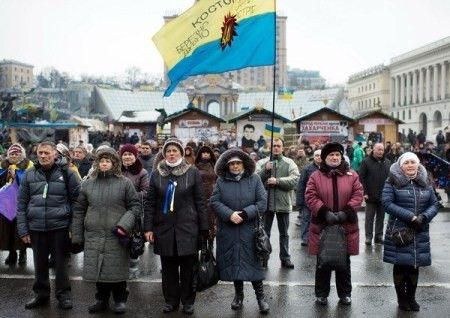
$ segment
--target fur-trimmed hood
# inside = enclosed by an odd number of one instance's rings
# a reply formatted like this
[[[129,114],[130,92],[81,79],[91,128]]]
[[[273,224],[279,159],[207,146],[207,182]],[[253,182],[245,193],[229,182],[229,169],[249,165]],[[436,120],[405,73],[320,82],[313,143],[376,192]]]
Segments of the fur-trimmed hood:
[[[219,157],[215,166],[215,172],[218,177],[225,178],[226,173],[229,171],[227,163],[232,157],[236,157],[240,158],[243,162],[245,171],[250,175],[254,175],[256,168],[256,164],[252,158],[245,152],[237,148],[233,148],[226,151]]]
[[[202,152],[206,152],[210,153],[211,158],[210,161],[211,161],[213,166],[215,166],[216,162],[216,158],[214,153],[211,147],[205,145],[201,147],[200,147],[197,153],[195,160],[195,164],[198,164],[201,160],[201,156]]]
[[[112,173],[117,176],[122,176],[121,167],[121,161],[119,155],[114,149],[109,147],[106,147],[101,149],[96,153],[96,157],[93,164],[93,172],[91,176],[93,178],[94,178],[98,177],[101,172],[99,168],[99,162],[101,158],[107,158],[111,160],[112,162],[112,166],[111,173]]]
[[[388,182],[397,187],[403,187],[411,181],[403,172],[398,162],[391,165],[388,178]],[[427,176],[427,172],[425,168],[422,164],[419,164],[418,172],[416,177],[414,180],[418,185],[422,187],[426,187],[430,185],[430,181]]]
[[[182,163],[178,166],[173,168],[168,166],[165,159],[162,154],[162,152],[160,152],[156,155],[155,160],[153,166],[153,170],[157,170],[162,177],[165,177],[171,174],[175,175],[176,176],[180,176],[187,172],[191,165],[186,162],[184,158],[182,159]]]

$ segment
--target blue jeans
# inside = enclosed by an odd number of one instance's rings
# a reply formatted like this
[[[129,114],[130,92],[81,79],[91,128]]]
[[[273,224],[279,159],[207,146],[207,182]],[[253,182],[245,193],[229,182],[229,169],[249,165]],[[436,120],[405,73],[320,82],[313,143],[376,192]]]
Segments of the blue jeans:
[[[290,260],[289,247],[289,237],[288,233],[289,223],[289,213],[275,213],[271,211],[267,211],[264,215],[264,226],[267,234],[270,239],[271,230],[275,214],[276,214],[278,226],[279,234],[279,239],[280,251],[279,256],[281,261],[285,261]]]
[[[311,213],[309,209],[306,206],[303,210],[301,221],[301,240],[305,242],[308,242],[309,240],[309,229],[311,217]]]

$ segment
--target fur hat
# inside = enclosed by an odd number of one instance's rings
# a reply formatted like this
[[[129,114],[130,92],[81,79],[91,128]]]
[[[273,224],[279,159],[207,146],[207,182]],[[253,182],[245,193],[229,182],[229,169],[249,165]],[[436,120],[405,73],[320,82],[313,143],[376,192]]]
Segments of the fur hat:
[[[131,144],[126,144],[121,147],[120,146],[119,154],[121,158],[125,152],[133,153],[132,154],[137,158],[138,150],[135,145]]]
[[[177,138],[173,137],[171,137],[166,140],[163,147],[162,152],[163,157],[165,158],[165,154],[168,146],[170,145],[174,145],[178,147],[181,153],[182,157],[184,157],[185,153],[184,147],[182,142]]]
[[[9,157],[11,153],[16,153],[23,158],[27,157],[26,156],[26,153],[24,148],[18,143],[13,143],[15,144],[11,145],[7,152],[7,156]]]
[[[420,161],[418,157],[415,153],[411,152],[405,152],[405,153],[401,155],[398,159],[399,166],[401,167],[405,161],[409,160],[413,160],[418,163],[420,163]]]
[[[325,161],[325,159],[330,153],[335,152],[339,152],[343,157],[344,152],[344,148],[340,143],[334,142],[328,142],[323,148],[321,152],[321,157],[322,161]]]

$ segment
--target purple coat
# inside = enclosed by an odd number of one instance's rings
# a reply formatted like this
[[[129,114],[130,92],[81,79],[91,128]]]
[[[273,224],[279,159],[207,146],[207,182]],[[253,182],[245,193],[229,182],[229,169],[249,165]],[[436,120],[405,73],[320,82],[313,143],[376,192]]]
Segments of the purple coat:
[[[349,255],[359,255],[359,232],[357,212],[361,206],[363,199],[363,188],[355,171],[349,168],[348,164],[343,160],[341,164],[337,169],[331,169],[324,163],[320,163],[320,168],[311,175],[306,186],[305,199],[306,204],[311,212],[311,222],[309,230],[309,254],[316,255],[319,253],[319,236],[321,228],[326,225],[325,219],[325,215],[327,211],[337,212],[342,211],[347,214],[347,219],[342,225],[346,232],[347,246]]]

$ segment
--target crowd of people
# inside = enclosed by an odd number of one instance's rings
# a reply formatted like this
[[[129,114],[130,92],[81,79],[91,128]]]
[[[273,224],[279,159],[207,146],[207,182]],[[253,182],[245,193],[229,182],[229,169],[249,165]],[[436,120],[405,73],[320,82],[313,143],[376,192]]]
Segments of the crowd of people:
[[[317,305],[327,305],[332,269],[322,268],[319,255],[323,249],[321,234],[326,227],[338,225],[346,234],[345,267],[336,270],[336,287],[340,305],[351,305],[352,282],[350,256],[359,254],[359,233],[358,210],[366,202],[365,245],[384,244],[384,261],[393,264],[393,280],[400,310],[417,311],[421,308],[415,298],[420,266],[430,266],[429,224],[438,211],[438,204],[430,175],[417,155],[424,149],[413,146],[408,149],[397,143],[346,143],[329,142],[325,144],[301,142],[288,148],[281,137],[256,143],[251,147],[241,148],[230,146],[226,141],[216,145],[190,142],[185,145],[175,137],[170,137],[160,146],[156,141],[132,142],[128,139],[116,147],[106,140],[92,150],[82,142],[71,149],[65,143],[41,142],[30,155],[19,142],[9,146],[2,161],[0,179],[2,190],[14,186],[18,189],[8,200],[17,203],[16,217],[0,216],[0,249],[9,253],[5,260],[6,265],[27,263],[26,248],[31,247],[35,270],[34,297],[24,305],[28,310],[45,304],[50,300],[49,268],[54,266],[56,277],[54,294],[61,309],[72,309],[71,287],[67,267],[70,253],[83,253],[83,279],[96,285],[95,300],[87,310],[93,314],[107,309],[112,293],[114,313],[125,313],[128,296],[127,280],[139,277],[139,258],[129,254],[130,234],[136,223],[143,219],[144,236],[161,260],[162,292],[165,302],[162,306],[163,313],[175,312],[181,305],[185,314],[194,314],[195,292],[192,272],[196,269],[199,248],[205,243],[211,251],[215,250],[220,280],[233,282],[235,293],[230,307],[237,311],[243,306],[243,281],[252,282],[260,312],[266,314],[271,308],[265,297],[263,283],[268,262],[259,258],[255,250],[255,220],[262,216],[265,230],[269,237],[276,217],[279,234],[279,252],[280,266],[289,270],[295,267],[289,251],[289,217],[291,212],[299,212],[297,224],[300,228],[301,243],[317,260],[315,276],[315,295]],[[398,228],[412,229],[413,243],[396,247],[391,234]],[[449,156],[449,147],[445,146],[437,149]],[[384,230],[385,211],[390,217]]]

